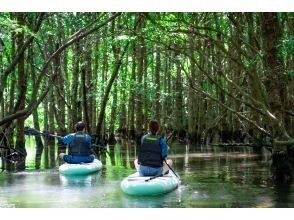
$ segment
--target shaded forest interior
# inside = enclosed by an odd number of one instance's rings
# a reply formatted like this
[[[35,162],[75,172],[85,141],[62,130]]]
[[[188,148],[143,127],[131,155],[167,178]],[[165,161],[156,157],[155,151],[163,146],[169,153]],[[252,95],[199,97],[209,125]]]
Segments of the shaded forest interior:
[[[16,151],[22,156],[26,156],[24,131],[26,125],[35,129],[63,135],[74,131],[74,124],[81,120],[86,122],[87,130],[95,139],[96,144],[114,143],[115,136],[139,142],[141,135],[148,131],[148,120],[155,118],[161,124],[160,134],[166,136],[173,134],[174,139],[183,142],[207,144],[225,143],[234,144],[244,143],[254,145],[257,149],[266,146],[273,152],[272,170],[274,178],[281,180],[291,180],[291,165],[293,161],[294,114],[293,29],[293,13],[0,13],[0,142],[2,154],[9,155]],[[42,150],[43,144],[40,136],[36,136],[37,150]]]

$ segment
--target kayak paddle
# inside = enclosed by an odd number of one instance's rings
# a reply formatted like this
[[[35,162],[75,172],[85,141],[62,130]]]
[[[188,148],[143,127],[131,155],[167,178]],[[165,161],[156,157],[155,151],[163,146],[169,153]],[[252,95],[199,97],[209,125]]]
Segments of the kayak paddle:
[[[180,178],[179,177],[173,169],[167,162],[164,158],[164,161],[169,168],[175,175],[179,180]]]
[[[42,132],[37,130],[33,128],[27,127],[25,127],[24,132],[25,135],[34,135],[34,136],[38,135],[42,135],[46,137],[51,137],[60,138],[62,137],[57,135],[51,134],[48,132],[44,133],[46,132]]]

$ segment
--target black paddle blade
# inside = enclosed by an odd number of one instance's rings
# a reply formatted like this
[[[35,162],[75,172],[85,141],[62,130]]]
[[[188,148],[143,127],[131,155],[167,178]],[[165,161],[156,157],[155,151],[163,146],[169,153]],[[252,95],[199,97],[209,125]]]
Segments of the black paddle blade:
[[[37,130],[29,127],[25,127],[24,130],[24,134],[27,135],[40,135],[41,133]]]
[[[0,146],[1,149],[4,149],[4,151],[1,151],[0,154],[1,159],[5,159],[4,160],[13,164],[16,164],[24,160],[22,159],[24,158],[22,153],[13,148]],[[8,154],[8,155],[5,154],[9,153]]]
[[[106,146],[104,145],[100,145],[92,144],[92,147],[97,149],[98,153],[103,153],[103,154],[107,153],[109,155],[110,154],[109,151],[108,151]]]
[[[18,164],[17,163],[21,162],[21,157],[18,152],[14,152],[10,154],[5,157],[5,159],[14,164]]]
[[[48,138],[52,138],[54,136],[52,135],[51,134],[49,131],[43,131],[42,133],[44,137]]]

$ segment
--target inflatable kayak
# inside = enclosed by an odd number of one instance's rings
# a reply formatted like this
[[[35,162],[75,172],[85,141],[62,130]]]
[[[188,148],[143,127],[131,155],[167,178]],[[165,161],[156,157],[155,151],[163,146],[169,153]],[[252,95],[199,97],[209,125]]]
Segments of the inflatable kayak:
[[[62,164],[59,168],[60,173],[64,175],[85,175],[99,171],[102,167],[102,163],[98,159],[94,159],[94,161],[90,163],[72,164],[66,163]]]
[[[121,183],[121,188],[124,193],[131,195],[135,195],[146,196],[163,194],[171,191],[177,188],[180,182],[178,178],[177,178],[170,169],[169,173],[163,176],[157,177],[143,177],[139,176],[139,173],[137,172],[125,178]]]

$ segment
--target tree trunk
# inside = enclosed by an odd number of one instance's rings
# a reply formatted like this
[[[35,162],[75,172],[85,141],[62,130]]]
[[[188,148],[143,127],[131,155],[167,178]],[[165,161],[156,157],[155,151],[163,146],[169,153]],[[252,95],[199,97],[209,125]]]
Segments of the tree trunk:
[[[278,13],[261,13],[262,27],[262,37],[263,41],[264,61],[264,68],[266,75],[266,80],[265,84],[269,97],[269,104],[271,111],[275,116],[280,123],[273,124],[274,128],[274,134],[275,140],[289,140],[289,137],[285,130],[280,128],[283,126],[284,118],[282,109],[284,109],[286,88],[287,88],[286,81],[284,73],[284,68],[283,63],[280,57],[278,56],[279,48],[278,46],[281,40],[282,32],[278,18]],[[272,165],[273,179],[278,182],[283,182],[288,181],[292,179],[291,168],[291,164],[289,156],[287,152],[287,146],[282,144],[277,144],[274,142],[272,161]]]
[[[242,37],[241,33],[242,34],[244,30],[242,25],[236,25],[238,26],[232,25],[230,30],[232,38],[231,39],[233,43],[234,47],[230,47],[231,52],[230,52],[239,62],[235,62],[231,61],[228,66],[231,71],[232,75],[231,77],[235,83],[241,87],[242,85],[243,80],[242,73],[242,67],[238,63],[242,63],[242,59],[241,54],[238,49],[242,47],[242,41],[241,43]],[[239,121],[236,116],[232,113],[230,112],[229,116],[230,118],[230,123],[231,125],[229,130],[231,138],[232,141],[240,143],[241,141],[241,127]],[[240,99],[242,99],[242,96],[231,84],[227,86],[231,88],[231,92],[229,91],[231,94],[235,94],[235,97],[239,98],[238,99],[228,98],[228,101],[231,103],[230,106],[233,106],[237,111],[242,112]],[[239,24],[245,23],[241,20],[243,18],[237,13],[233,13],[232,17],[233,15],[238,23]]]
[[[155,90],[154,99],[153,99],[155,111],[154,117],[158,122],[160,126],[161,124],[161,102],[160,98],[161,94],[160,90],[161,80],[160,82],[161,64],[161,60],[160,47],[158,46],[156,46],[155,51],[156,56],[155,63],[155,72],[154,76]]]
[[[121,97],[119,101],[120,105],[120,112],[119,125],[119,129],[121,129],[125,132],[126,132],[127,121],[127,117],[126,102],[127,102],[126,95],[126,86],[125,88],[126,82],[126,78],[128,74],[128,65],[125,65],[124,67],[124,71],[122,71],[121,80],[123,83],[121,84],[120,93],[120,97]],[[128,59],[128,55],[127,53],[125,63]],[[127,134],[123,134],[125,135]]]
[[[117,118],[117,94],[118,92],[117,85],[118,87],[117,82],[116,80],[113,85],[112,99],[112,105],[110,118],[109,127],[109,136],[110,134],[109,142],[112,144],[116,143],[115,142],[114,136],[115,134],[115,125]]]
[[[135,91],[136,73],[136,48],[135,44],[132,44],[132,53],[133,51],[132,60],[132,65],[131,76],[130,80],[129,93],[128,112],[128,129],[129,137],[131,140],[135,140]]]
[[[248,68],[248,84],[250,89],[250,93],[252,97],[256,100],[261,101],[265,100],[262,94],[261,93],[262,89],[260,85],[262,84],[258,81],[260,77],[258,75],[257,67],[257,63],[256,61],[251,63],[251,64]],[[251,47],[247,49],[249,49],[249,53],[253,60],[256,60],[256,50],[258,50],[257,40],[254,31],[254,18],[252,13],[247,13],[245,14],[248,25],[248,40]],[[258,123],[261,121],[262,117],[256,110],[252,109],[251,110],[251,116],[252,120],[257,122]],[[250,128],[251,132],[250,133],[254,135],[258,134],[258,130],[254,127]]]
[[[99,66],[100,62],[100,52],[99,48],[100,44],[100,40],[98,37],[96,41],[95,40],[95,45],[93,53],[94,57],[94,61],[93,76],[93,92],[96,92],[98,89],[98,80],[100,76]],[[93,98],[93,102],[92,104],[93,108],[92,112],[92,116],[91,127],[93,131],[96,125],[97,115],[97,102],[95,98]]]
[[[79,86],[78,81],[80,73],[80,56],[81,52],[80,47],[80,42],[77,42],[75,45],[74,49],[73,64],[73,78],[71,92],[71,110],[72,108],[71,117],[71,123],[70,130],[73,131],[74,131],[74,127],[78,120],[78,113],[80,104],[79,103],[79,95],[78,97]]]
[[[139,144],[142,135],[143,115],[143,109],[142,105],[143,99],[143,75],[144,65],[143,67],[144,61],[144,41],[143,37],[139,36],[138,39],[138,43],[136,49],[137,72],[136,90],[135,99],[136,106],[135,110],[135,114],[136,118],[135,119],[136,139],[136,143]],[[144,18],[140,13],[136,18],[138,23],[138,28],[137,26],[136,32],[139,33],[143,29],[145,25]]]
[[[56,121],[58,125],[58,131],[57,131],[59,135],[65,135],[66,131],[65,126],[65,95],[64,76],[62,69],[61,62],[61,57],[57,55],[53,62],[54,70],[55,74],[58,74],[59,76],[56,80],[56,82],[54,90],[55,90],[56,103],[57,108],[55,108],[56,116]],[[55,50],[59,48],[59,44],[56,44]]]
[[[222,116],[222,117],[220,121],[220,133],[222,141],[223,142],[227,142],[229,138],[228,131],[228,124],[225,116],[227,115],[227,110],[219,105],[218,106],[218,114]],[[222,79],[222,55],[220,50],[216,47],[215,46],[216,51],[214,55],[215,57],[216,63],[216,67],[215,72],[216,70],[217,83],[225,87],[225,86]],[[225,103],[225,95],[223,91],[220,89],[218,87],[216,93],[217,91],[218,101],[219,99],[221,103]],[[222,41],[222,37],[221,30],[219,30],[216,35],[217,41],[221,42]],[[220,25],[217,17],[215,17],[215,21],[218,28],[220,28]]]
[[[174,87],[175,91],[175,104],[174,108],[175,126],[174,125],[175,129],[176,130],[178,135],[179,141],[183,141],[185,139],[186,133],[185,135],[184,118],[185,118],[183,110],[184,105],[183,104],[183,92],[182,94],[183,88],[182,84],[181,67],[181,59],[180,55],[178,55],[174,58],[176,59],[175,63],[176,67],[176,75]]]
[[[86,78],[86,66],[83,66],[81,72],[81,78],[82,86],[81,84],[82,90],[82,95],[83,105],[82,103],[83,109],[83,114],[84,116],[83,121],[85,122],[86,126],[86,130],[89,132],[91,132],[90,127],[89,111],[89,105],[87,97],[87,93]]]
[[[41,136],[37,135],[35,137],[36,145],[35,164],[36,169],[40,169],[41,157],[43,150],[44,146],[42,141]],[[34,59],[35,55],[33,48],[34,47],[30,47],[28,51],[28,58],[30,67],[31,79],[35,79],[36,78],[35,71],[35,63]],[[33,112],[33,121],[34,129],[40,131],[39,118],[37,109],[36,108]]]
[[[105,93],[105,85],[107,81],[108,77],[107,75],[109,67],[109,62],[108,47],[109,45],[106,36],[108,35],[109,31],[108,32],[108,27],[105,27],[105,29],[103,33],[102,34],[104,40],[103,41],[103,60],[102,71],[101,88],[101,92],[100,97],[103,97]],[[103,117],[101,124],[100,134],[96,133],[97,138],[99,139],[102,137],[100,137],[101,135],[104,136],[106,132],[105,131],[105,117]],[[101,111],[103,104],[103,98],[101,98],[100,108],[100,112],[98,112],[97,121],[99,121],[99,115]],[[97,128],[96,126],[96,130],[97,132]]]
[[[87,119],[87,132],[92,133],[91,123],[92,121],[92,114],[91,114],[93,110],[93,102],[94,90],[92,66],[92,48],[90,43],[92,43],[91,41],[87,41],[85,47],[86,48],[85,55],[85,61],[86,67],[85,65],[86,77],[85,82],[86,82],[85,86],[86,90],[86,95],[85,99],[86,103],[86,107],[89,109],[86,111],[84,110],[85,119],[86,117]],[[86,113],[87,111],[87,115]]]
[[[188,104],[187,102],[188,108],[188,137],[190,142],[192,143],[196,143],[198,138],[197,137],[198,132],[196,128],[196,102],[195,93],[193,89],[192,88],[188,88]],[[188,53],[189,51],[190,56],[194,58],[195,42],[195,36],[191,34],[189,37],[189,48]],[[191,59],[190,57],[190,68],[192,84],[194,85],[196,78],[196,71],[194,59]],[[193,21],[191,21],[192,23],[195,19],[193,16]]]
[[[139,91],[142,92],[143,113],[143,119],[142,117],[143,125],[144,125],[143,128],[142,134],[148,132],[149,113],[150,109],[149,106],[148,87],[148,59],[147,52],[148,54],[146,47],[143,47],[143,69],[143,90]],[[154,68],[152,68],[151,72],[154,73]],[[153,63],[153,56],[151,61],[150,59],[150,62]]]
[[[22,110],[25,108],[26,95],[27,87],[27,78],[25,70],[25,65],[24,60],[25,58],[23,53],[20,57],[18,65],[18,91],[19,91],[17,103],[15,107],[15,109]],[[16,138],[16,147],[15,147],[17,151],[21,152],[22,160],[23,162],[18,165],[18,169],[25,169],[25,160],[27,153],[25,147],[24,125],[24,117],[19,117],[21,118],[18,118],[16,127],[17,131]],[[23,47],[24,39],[24,34],[25,33],[21,32],[17,34],[16,38],[16,42],[18,50]],[[16,15],[18,23],[18,24],[22,26],[25,25],[25,14],[23,13],[17,13]]]

